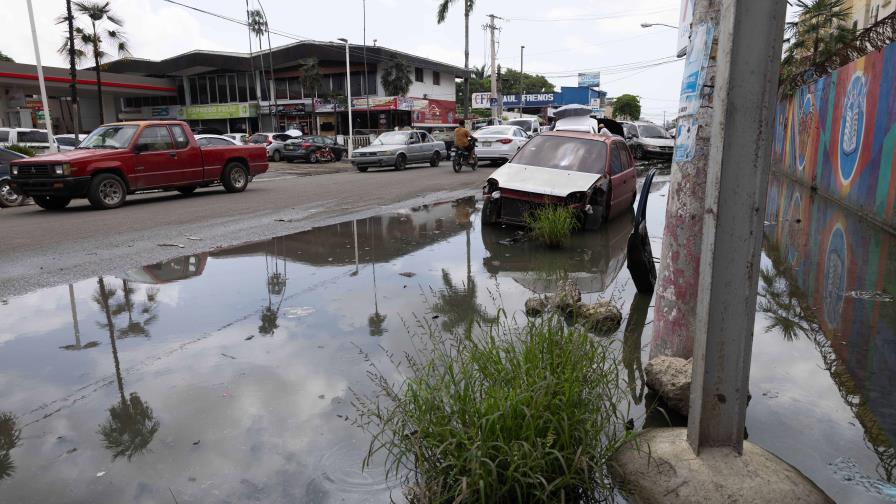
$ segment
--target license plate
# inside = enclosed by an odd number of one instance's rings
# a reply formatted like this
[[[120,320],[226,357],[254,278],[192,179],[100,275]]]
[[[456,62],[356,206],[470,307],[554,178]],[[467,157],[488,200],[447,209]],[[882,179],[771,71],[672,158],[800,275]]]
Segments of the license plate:
[[[490,147],[492,146],[492,142],[483,142],[482,145],[484,147]]]
[[[287,146],[286,145],[285,150],[292,151],[296,150],[296,147],[292,146]]]

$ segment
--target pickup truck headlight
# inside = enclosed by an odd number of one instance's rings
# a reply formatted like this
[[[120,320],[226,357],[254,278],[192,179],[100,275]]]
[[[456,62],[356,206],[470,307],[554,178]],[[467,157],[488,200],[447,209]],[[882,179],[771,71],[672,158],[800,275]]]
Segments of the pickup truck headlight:
[[[17,166],[13,166],[12,168],[11,166],[11,175],[15,175],[14,176],[18,174],[18,168]]]
[[[66,176],[71,174],[71,166],[67,163],[61,164],[53,165],[53,173],[58,176]]]

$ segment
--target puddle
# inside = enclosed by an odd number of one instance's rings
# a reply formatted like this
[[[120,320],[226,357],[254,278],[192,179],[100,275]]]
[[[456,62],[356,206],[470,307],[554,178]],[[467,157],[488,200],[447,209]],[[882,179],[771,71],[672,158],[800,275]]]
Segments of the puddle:
[[[519,314],[528,296],[553,290],[553,273],[567,271],[589,301],[611,297],[627,315],[616,336],[635,414],[642,414],[646,391],[643,368],[649,353],[653,313],[651,297],[636,295],[624,263],[630,216],[619,218],[599,232],[577,234],[566,249],[546,251],[535,243],[513,239],[517,230],[480,226],[476,200],[464,199],[329,226],[261,242],[186,256],[117,275],[107,275],[11,298],[0,306],[0,490],[1,502],[174,502],[328,502],[402,502],[401,489],[387,480],[381,462],[360,471],[369,439],[342,419],[353,414],[350,390],[369,391],[363,352],[382,365],[387,351],[397,355],[412,350],[408,332],[418,317],[448,330],[493,317],[499,304]],[[819,337],[795,334],[811,323],[797,321],[798,329],[765,328],[774,318],[771,313],[759,314],[751,380],[754,396],[746,419],[751,438],[800,468],[839,501],[870,499],[862,488],[848,483],[828,465],[843,457],[871,481],[892,482],[892,392],[894,361],[892,303],[837,294],[853,291],[883,292],[893,282],[893,267],[882,251],[875,270],[857,276],[852,265],[841,268],[843,280],[826,289],[817,284],[838,279],[801,258],[814,238],[790,234],[781,243],[803,247],[770,249],[762,264],[783,292],[805,302],[782,305],[794,321],[811,308],[819,316],[836,316],[836,321],[818,323],[822,334],[837,334],[822,348]],[[647,222],[656,254],[660,252],[667,179],[659,176],[652,189]],[[809,283],[797,296],[801,276],[779,272],[785,263],[805,269]],[[861,250],[892,250],[893,242],[875,242]],[[807,213],[799,231],[817,228]]]

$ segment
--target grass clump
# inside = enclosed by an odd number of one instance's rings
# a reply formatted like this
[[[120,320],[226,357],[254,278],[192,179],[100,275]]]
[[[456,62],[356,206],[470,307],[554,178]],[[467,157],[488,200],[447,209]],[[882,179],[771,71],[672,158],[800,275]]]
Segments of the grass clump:
[[[600,502],[611,500],[612,486],[606,467],[609,457],[626,440],[623,390],[618,373],[617,352],[612,340],[591,338],[583,329],[565,326],[559,318],[530,320],[525,326],[501,320],[483,328],[478,336],[446,335],[428,326],[428,338],[422,341],[426,349],[391,362],[407,375],[402,383],[394,384],[372,363],[369,374],[377,390],[374,397],[355,394],[354,404],[358,415],[352,422],[371,434],[372,440],[363,466],[368,467],[374,455],[384,456],[388,478],[401,478],[409,501],[421,503]]]
[[[13,144],[6,147],[6,149],[15,152],[19,153],[28,157],[32,157],[36,155],[36,151],[28,147],[21,145],[17,144]]]
[[[559,247],[564,245],[568,240],[573,232],[580,226],[575,211],[565,206],[557,205],[546,205],[529,212],[525,217],[525,221],[532,235],[538,240],[550,247]]]

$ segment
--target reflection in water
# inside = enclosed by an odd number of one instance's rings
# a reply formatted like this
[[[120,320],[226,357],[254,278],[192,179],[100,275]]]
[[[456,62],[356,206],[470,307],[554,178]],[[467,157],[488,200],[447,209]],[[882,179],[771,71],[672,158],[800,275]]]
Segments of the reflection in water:
[[[372,271],[374,306],[374,313],[368,316],[368,327],[369,335],[373,337],[380,337],[384,335],[386,331],[384,326],[386,319],[386,315],[379,313],[377,282],[376,275],[376,254],[375,235],[368,230],[368,235],[370,239],[370,262]],[[355,253],[357,258],[358,254],[357,235],[355,233]],[[356,223],[352,223],[356,233],[357,228]],[[367,222],[368,228],[370,225],[370,221],[368,218]]]
[[[285,253],[281,251],[283,244],[281,238],[272,238],[272,252],[265,251],[266,285],[268,304],[262,308],[260,319],[261,323],[258,327],[259,334],[263,336],[272,336],[278,327],[279,314],[285,294],[287,282]],[[276,309],[273,305],[274,297],[278,298]]]
[[[145,451],[159,429],[159,422],[155,419],[152,409],[135,393],[131,393],[129,397],[125,396],[123,380],[116,341],[117,337],[113,317],[114,310],[111,301],[116,295],[116,290],[107,288],[104,277],[99,277],[97,291],[94,298],[105,315],[106,322],[98,324],[108,331],[112,352],[118,390],[120,398],[119,403],[110,407],[108,411],[109,418],[99,426],[98,432],[107,449],[112,452],[113,461],[124,455],[129,461],[136,455]],[[149,336],[142,323],[143,332],[126,332],[130,335],[138,334]],[[124,287],[126,293],[129,287],[126,283]],[[126,301],[126,306],[130,306],[132,302]]]
[[[17,426],[17,419],[11,412],[0,412],[0,481],[9,477],[15,472],[15,465],[11,456],[10,452],[20,444],[21,431]]]
[[[651,295],[635,293],[630,308],[624,332],[622,360],[627,372],[627,381],[630,393],[634,404],[639,405],[644,397],[646,382],[641,359],[641,346],[642,336],[652,297]]]
[[[71,311],[73,328],[73,332],[75,340],[74,344],[67,345],[60,347],[62,349],[75,351],[85,349],[93,348],[99,345],[99,342],[95,341],[91,341],[83,345],[82,344],[77,312],[77,308],[74,291],[74,286],[68,283],[69,300]]]

